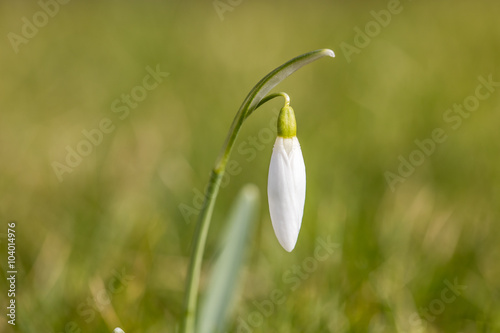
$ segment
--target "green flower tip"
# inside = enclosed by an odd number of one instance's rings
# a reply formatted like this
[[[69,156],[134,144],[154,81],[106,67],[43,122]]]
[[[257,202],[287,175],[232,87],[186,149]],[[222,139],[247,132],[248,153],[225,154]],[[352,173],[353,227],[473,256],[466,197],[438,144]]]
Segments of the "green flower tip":
[[[287,104],[281,109],[278,117],[277,126],[277,135],[284,138],[292,138],[296,136],[296,121],[293,109]]]

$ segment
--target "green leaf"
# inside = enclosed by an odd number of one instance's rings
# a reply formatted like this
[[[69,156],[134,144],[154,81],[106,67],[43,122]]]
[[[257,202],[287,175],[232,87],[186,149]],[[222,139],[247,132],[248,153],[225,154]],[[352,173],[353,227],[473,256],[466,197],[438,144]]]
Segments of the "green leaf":
[[[243,103],[242,107],[247,106],[247,116],[252,112],[263,98],[278,84],[293,73],[302,67],[321,58],[326,56],[335,57],[335,55],[333,51],[329,49],[320,49],[296,57],[273,70],[257,83],[255,87],[251,91]]]
[[[228,218],[226,230],[219,249],[219,255],[215,261],[202,305],[200,311],[200,316],[197,322],[197,333],[204,333],[223,332],[230,314],[230,310],[235,299],[235,290],[237,289],[239,272],[243,264],[248,242],[252,237],[255,222],[259,206],[259,191],[256,185],[248,184],[241,190]]]
[[[292,59],[270,72],[257,83],[250,92],[245,99],[237,113],[234,119],[222,150],[216,164],[215,170],[218,171],[224,168],[233,146],[240,128],[245,119],[258,107],[263,98],[278,84],[293,73],[302,67],[323,57],[335,57],[334,51],[327,49],[320,49],[303,54]]]

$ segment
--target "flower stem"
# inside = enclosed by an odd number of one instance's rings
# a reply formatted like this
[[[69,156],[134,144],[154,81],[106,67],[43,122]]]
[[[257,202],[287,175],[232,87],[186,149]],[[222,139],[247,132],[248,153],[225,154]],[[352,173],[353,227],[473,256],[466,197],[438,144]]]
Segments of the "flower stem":
[[[211,217],[220,185],[225,169],[225,165],[218,171],[212,170],[208,187],[205,195],[205,199],[199,217],[193,239],[194,241],[187,282],[187,288],[185,296],[185,311],[183,325],[180,332],[194,332],[194,327],[196,314],[197,294],[199,284],[201,265],[207,236],[210,224]]]
[[[229,157],[240,129],[243,123],[252,112],[266,102],[278,96],[284,96],[286,105],[290,104],[287,93],[277,93],[266,96],[270,90],[284,79],[303,66],[325,56],[335,57],[333,51],[326,49],[321,49],[304,54],[290,60],[267,74],[264,78],[260,80],[247,96],[237,113],[234,119],[225,142],[222,147],[221,151],[211,174],[203,205],[198,218],[195,233],[193,239],[193,244],[190,263],[187,278],[186,292],[184,302],[184,311],[180,329],[180,333],[190,333],[194,332],[196,313],[198,292],[202,260],[210,223],[216,199]]]
[[[270,94],[263,98],[257,105],[255,109],[256,109],[264,104],[269,101],[275,98],[280,96],[284,97],[285,101],[285,107],[289,106],[290,104],[290,99],[288,95],[284,92],[278,92],[280,93],[276,93]],[[246,118],[249,117],[254,110],[247,112]]]

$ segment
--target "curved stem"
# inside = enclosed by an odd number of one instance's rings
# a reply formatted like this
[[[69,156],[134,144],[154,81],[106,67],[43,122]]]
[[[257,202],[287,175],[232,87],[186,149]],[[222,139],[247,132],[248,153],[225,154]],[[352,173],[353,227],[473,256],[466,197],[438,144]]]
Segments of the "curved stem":
[[[240,129],[245,119],[256,109],[268,101],[278,96],[285,96],[285,102],[289,103],[288,95],[282,93],[272,94],[266,97],[269,91],[284,79],[303,66],[325,56],[335,57],[333,51],[326,49],[321,49],[304,54],[292,59],[269,73],[257,83],[247,96],[237,113],[232,124],[210,177],[209,184],[205,194],[204,202],[198,218],[195,233],[193,239],[193,244],[190,263],[187,278],[186,293],[184,301],[184,309],[183,318],[181,324],[180,332],[185,333],[194,333],[198,292],[202,260],[212,214],[216,199],[229,157]]]
[[[249,117],[253,112],[255,110],[267,102],[275,98],[280,96],[284,97],[285,101],[285,106],[289,106],[290,102],[290,99],[288,95],[284,92],[278,92],[280,93],[276,93],[270,94],[263,98],[257,105],[255,109],[248,112],[247,113],[245,117],[245,119]]]
[[[300,68],[314,61],[326,56],[335,57],[334,51],[327,49],[321,49],[301,55],[290,60],[269,73],[257,83],[244,100],[234,119],[225,142],[222,148],[216,163],[215,169],[218,170],[228,161],[223,161],[228,159],[235,140],[241,126],[246,117],[245,115],[254,111],[259,103],[268,93],[268,92],[283,80]]]

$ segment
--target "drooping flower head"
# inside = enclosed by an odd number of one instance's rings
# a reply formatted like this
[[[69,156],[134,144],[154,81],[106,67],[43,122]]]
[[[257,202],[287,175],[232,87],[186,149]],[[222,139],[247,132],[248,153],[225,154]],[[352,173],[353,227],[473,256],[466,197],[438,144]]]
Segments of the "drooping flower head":
[[[268,197],[269,207],[273,228],[280,244],[286,251],[291,252],[294,248],[296,244],[302,221],[305,200],[306,182],[305,166],[299,142],[296,136],[296,122],[293,109],[287,104],[280,111],[278,118],[277,131],[277,137],[274,146],[270,164],[268,180]]]

